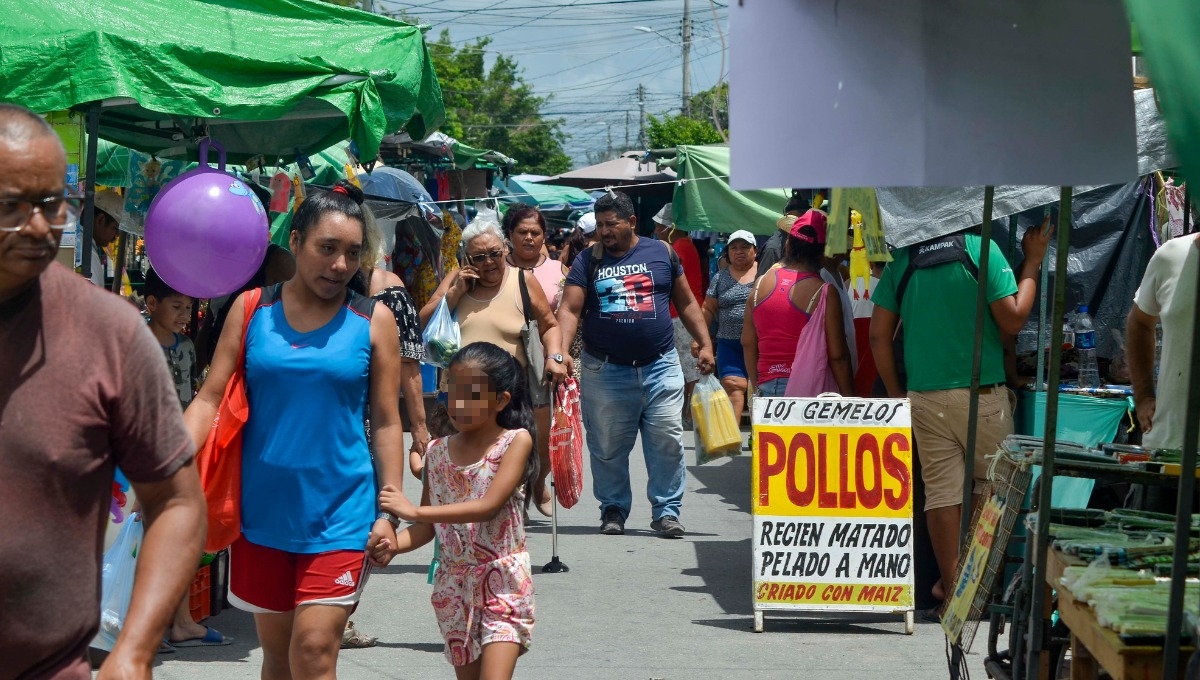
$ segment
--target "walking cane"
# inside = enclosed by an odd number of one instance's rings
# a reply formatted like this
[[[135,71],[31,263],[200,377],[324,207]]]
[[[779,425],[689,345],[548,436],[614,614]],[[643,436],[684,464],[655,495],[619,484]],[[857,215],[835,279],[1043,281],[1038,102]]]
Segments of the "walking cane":
[[[557,512],[558,504],[554,481],[553,466],[553,459],[551,459],[551,472],[549,479],[552,489],[552,511],[551,515],[552,529],[552,560],[541,568],[542,573],[563,573],[569,571],[569,567],[558,558],[558,533]],[[553,430],[554,415],[556,411],[557,386],[550,385],[551,431]],[[550,433],[545,434],[548,438]]]

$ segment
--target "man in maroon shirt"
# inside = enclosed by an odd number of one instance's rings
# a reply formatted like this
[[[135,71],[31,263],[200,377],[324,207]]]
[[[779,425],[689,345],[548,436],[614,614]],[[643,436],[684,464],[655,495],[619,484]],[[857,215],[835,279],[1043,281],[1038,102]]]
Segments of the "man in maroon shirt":
[[[688,283],[696,300],[703,301],[705,294],[704,284],[699,253],[691,239],[686,232],[675,229],[672,213],[672,205],[668,202],[653,218],[656,238],[671,245],[678,256]],[[685,380],[684,419],[685,429],[690,429],[691,421],[690,401],[693,388],[700,376],[696,360],[691,351],[693,338],[688,332],[672,303],[670,310],[675,332],[674,338]]]
[[[0,105],[0,517],[0,679],[92,680],[85,651],[98,630],[100,615],[100,560],[115,467],[119,465],[131,482],[143,509],[145,529],[131,603],[115,645],[97,679],[150,679],[153,660],[174,611],[194,575],[202,549],[205,526],[205,504],[192,458],[194,447],[184,427],[175,389],[157,342],[133,307],[54,262],[63,229],[77,219],[79,201],[65,197],[66,160],[62,143],[44,119],[19,106]]]

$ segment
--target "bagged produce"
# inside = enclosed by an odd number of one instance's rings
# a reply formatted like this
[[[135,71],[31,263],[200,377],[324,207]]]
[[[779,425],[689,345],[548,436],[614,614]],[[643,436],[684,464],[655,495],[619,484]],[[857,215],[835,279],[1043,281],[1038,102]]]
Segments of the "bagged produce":
[[[733,413],[732,405],[727,394],[717,379],[711,374],[701,378],[694,388],[691,403],[692,414],[696,432],[697,463],[701,464],[718,457],[738,455],[741,449],[741,433]]]
[[[104,554],[102,572],[100,628],[90,646],[97,649],[111,651],[123,627],[129,608],[143,535],[143,526],[139,514],[135,513],[126,518],[124,525],[115,542]]]
[[[426,358],[426,363],[442,368],[447,368],[450,362],[460,349],[461,343],[460,329],[444,298],[440,301],[422,335]]]

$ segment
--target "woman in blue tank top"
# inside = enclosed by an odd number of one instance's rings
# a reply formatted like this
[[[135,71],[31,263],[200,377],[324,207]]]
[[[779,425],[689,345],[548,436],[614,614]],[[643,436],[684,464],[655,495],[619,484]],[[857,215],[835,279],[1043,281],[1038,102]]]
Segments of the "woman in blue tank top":
[[[245,332],[245,363],[250,415],[244,431],[242,461],[242,535],[230,550],[230,596],[234,606],[253,613],[264,654],[262,677],[291,677],[291,663],[302,663],[308,676],[333,677],[342,636],[352,607],[358,602],[371,565],[387,564],[395,544],[396,517],[377,512],[378,485],[402,484],[402,426],[399,414],[400,361],[396,322],[388,309],[347,289],[347,284],[357,271],[365,237],[363,195],[358,188],[341,181],[331,192],[306,198],[293,219],[290,247],[296,258],[296,275],[288,282],[264,289]],[[239,358],[245,306],[239,297],[228,315],[206,383],[185,416],[196,442],[204,441]],[[373,455],[363,429],[364,412],[370,405]]]

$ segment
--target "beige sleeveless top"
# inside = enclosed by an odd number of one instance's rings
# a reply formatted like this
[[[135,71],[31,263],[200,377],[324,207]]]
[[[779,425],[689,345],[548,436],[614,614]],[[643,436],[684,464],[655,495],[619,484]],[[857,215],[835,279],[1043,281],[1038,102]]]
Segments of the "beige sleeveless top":
[[[523,367],[527,362],[520,332],[525,322],[518,277],[521,270],[508,266],[498,294],[492,300],[479,300],[468,293],[460,299],[456,308],[460,327],[462,347],[474,342],[490,342],[511,353]]]

